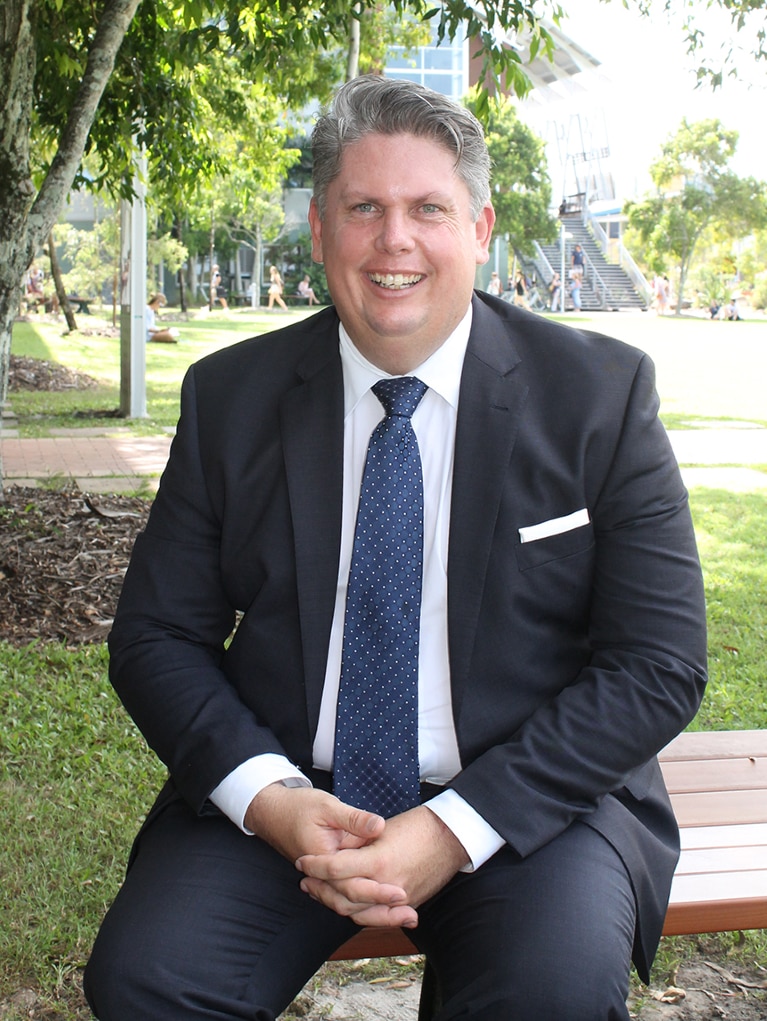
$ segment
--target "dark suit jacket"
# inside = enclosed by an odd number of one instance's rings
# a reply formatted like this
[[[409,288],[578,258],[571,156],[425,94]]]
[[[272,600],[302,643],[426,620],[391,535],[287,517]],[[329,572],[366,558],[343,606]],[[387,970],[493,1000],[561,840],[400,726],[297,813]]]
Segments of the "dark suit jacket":
[[[454,715],[463,768],[451,785],[524,857],[548,842],[579,818],[600,831],[617,849],[629,870],[640,907],[635,959],[643,973],[659,938],[679,839],[655,755],[694,716],[705,684],[705,631],[702,583],[684,486],[657,411],[652,364],[641,352],[605,337],[573,330],[478,294],[460,390],[448,565],[450,659]],[[191,367],[184,383],[178,432],[146,530],[137,541],[110,641],[112,682],[150,744],[169,767],[174,791],[202,812],[209,793],[231,769],[258,752],[281,752],[310,770],[337,579],[342,488],[343,394],[335,310],[330,308],[299,324],[222,350]],[[590,523],[522,544],[519,529],[586,509]],[[224,647],[237,610],[244,612],[231,645]]]

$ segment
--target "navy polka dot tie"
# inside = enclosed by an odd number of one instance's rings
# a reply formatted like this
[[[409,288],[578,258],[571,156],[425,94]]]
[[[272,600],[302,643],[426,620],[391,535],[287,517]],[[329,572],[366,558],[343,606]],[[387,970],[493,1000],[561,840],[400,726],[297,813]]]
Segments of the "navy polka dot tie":
[[[390,817],[419,804],[418,721],[418,658],[423,550],[423,487],[420,454],[410,418],[428,387],[414,376],[381,380],[372,388],[387,414],[371,436],[363,476],[348,586],[337,716],[334,770],[334,793],[344,802]]]

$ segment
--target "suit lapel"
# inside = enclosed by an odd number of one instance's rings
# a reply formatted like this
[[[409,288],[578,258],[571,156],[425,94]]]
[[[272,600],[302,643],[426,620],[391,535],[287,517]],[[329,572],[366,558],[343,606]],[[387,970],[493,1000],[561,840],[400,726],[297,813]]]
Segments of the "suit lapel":
[[[336,320],[326,336],[313,346],[297,369],[304,382],[285,395],[280,407],[283,444],[294,535],[301,636],[306,675],[308,716],[311,734],[316,730],[327,659],[327,651],[336,591],[341,528],[343,461],[343,387]]]
[[[448,625],[454,712],[457,720],[469,669],[499,506],[523,407],[527,396],[527,387],[513,370],[519,361],[511,339],[512,328],[476,297],[473,304],[473,321],[461,381],[456,439],[448,563]]]

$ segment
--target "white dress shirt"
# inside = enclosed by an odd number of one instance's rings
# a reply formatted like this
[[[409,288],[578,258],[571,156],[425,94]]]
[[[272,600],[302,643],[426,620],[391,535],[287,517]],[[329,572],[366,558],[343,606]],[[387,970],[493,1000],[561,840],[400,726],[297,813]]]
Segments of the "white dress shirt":
[[[456,425],[461,373],[471,325],[471,307],[461,323],[433,355],[412,373],[429,387],[412,416],[412,423],[421,454],[424,488],[424,543],[421,624],[419,651],[418,729],[420,780],[442,786],[462,769],[452,713],[447,630],[447,558]],[[361,482],[370,436],[385,414],[371,387],[388,375],[364,359],[341,324],[339,333],[344,385],[344,464],[342,530],[337,591],[318,728],[313,748],[314,767],[331,772],[333,765],[336,707],[340,676],[346,595]],[[310,781],[283,756],[268,753],[246,761],[225,778],[209,797],[244,832],[244,816],[253,797],[271,782],[306,786]],[[503,845],[504,841],[456,792],[447,790],[427,803],[460,840],[475,869]]]

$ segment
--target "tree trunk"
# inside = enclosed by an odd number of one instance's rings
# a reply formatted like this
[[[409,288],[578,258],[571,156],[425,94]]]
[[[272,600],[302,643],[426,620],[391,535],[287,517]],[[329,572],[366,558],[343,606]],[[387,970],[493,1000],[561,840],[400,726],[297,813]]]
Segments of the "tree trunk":
[[[179,268],[177,274],[177,280],[179,292],[179,301],[180,311],[185,314],[188,310],[188,306],[186,288],[186,281],[183,263]],[[173,226],[172,235],[179,243],[183,243],[183,223],[180,217],[176,217]]]
[[[0,180],[3,184],[0,188],[0,404],[5,403],[7,393],[12,325],[18,311],[22,294],[24,275],[36,251],[30,243],[27,225],[30,207],[35,191],[30,175],[29,141],[36,57],[31,21],[30,0],[6,0],[0,10]]]
[[[211,206],[211,220],[209,240],[209,310],[212,312],[214,308],[215,298],[213,280],[213,269],[215,254],[215,215],[213,206]]]
[[[64,314],[69,331],[77,331],[77,323],[68,298],[66,292],[63,281],[54,240],[53,231],[50,231],[48,239],[48,247],[51,272],[54,280],[54,284],[60,307]]]
[[[359,75],[360,35],[360,22],[359,17],[354,15],[359,13],[353,9],[349,21],[349,44],[347,56],[347,65],[346,80],[351,81]]]
[[[30,131],[34,97],[33,86],[36,70],[36,51],[32,20],[33,6],[42,21],[45,7],[30,0],[4,0],[0,7],[0,191],[0,404],[4,404],[7,393],[12,327],[19,301],[25,271],[50,234],[79,166],[96,110],[114,65],[114,60],[140,0],[106,0],[89,52],[87,64],[50,168],[36,197],[30,173]]]

